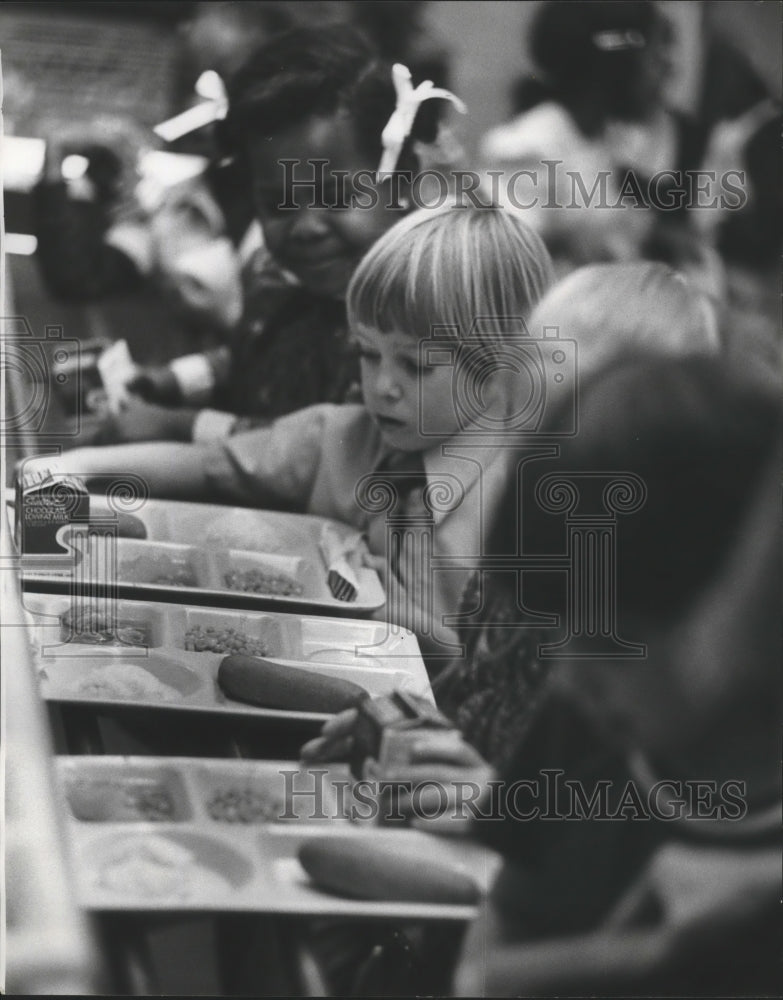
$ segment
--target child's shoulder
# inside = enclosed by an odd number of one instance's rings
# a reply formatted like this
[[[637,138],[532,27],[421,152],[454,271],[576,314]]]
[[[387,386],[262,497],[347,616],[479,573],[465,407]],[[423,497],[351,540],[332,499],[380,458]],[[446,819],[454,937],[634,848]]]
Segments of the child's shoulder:
[[[361,442],[363,447],[369,445],[374,447],[381,442],[381,436],[379,430],[363,403],[355,403],[337,404],[325,403],[312,407],[313,410],[318,410],[323,414],[324,424],[334,434],[343,435],[345,442]]]
[[[339,475],[348,472],[369,472],[376,467],[384,451],[383,441],[380,432],[364,406],[360,404],[319,404],[302,411],[307,425],[305,429],[317,443],[321,465],[330,465]]]
[[[381,440],[380,432],[363,404],[357,403],[338,404],[334,403],[317,403],[282,416],[262,429],[302,426],[315,428],[319,434],[323,435],[325,441],[336,441],[344,442],[346,446],[360,442],[363,448],[369,445],[373,447]]]

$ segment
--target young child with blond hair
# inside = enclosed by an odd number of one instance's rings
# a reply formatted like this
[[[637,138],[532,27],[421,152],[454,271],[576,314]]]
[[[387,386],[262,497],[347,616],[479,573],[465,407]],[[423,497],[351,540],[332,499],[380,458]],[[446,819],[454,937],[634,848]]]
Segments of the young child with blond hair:
[[[273,507],[334,518],[366,532],[370,554],[381,559],[389,591],[398,599],[380,610],[380,617],[414,628],[424,646],[444,657],[455,652],[454,633],[445,618],[456,613],[469,570],[458,563],[478,555],[508,473],[504,431],[515,431],[520,391],[528,391],[525,372],[508,368],[508,345],[525,331],[524,320],[551,283],[551,260],[541,241],[519,217],[500,209],[450,207],[414,212],[382,236],[358,266],[346,293],[349,324],[360,351],[363,405],[319,404],[286,416],[266,426],[208,445],[154,443],[72,451],[61,460],[63,470],[89,477],[132,471],[146,481],[153,496]],[[377,509],[378,485],[431,531],[431,555],[453,560],[449,567],[430,573],[422,569],[421,550],[408,538],[397,548],[387,546],[387,514],[399,513],[400,507]]]

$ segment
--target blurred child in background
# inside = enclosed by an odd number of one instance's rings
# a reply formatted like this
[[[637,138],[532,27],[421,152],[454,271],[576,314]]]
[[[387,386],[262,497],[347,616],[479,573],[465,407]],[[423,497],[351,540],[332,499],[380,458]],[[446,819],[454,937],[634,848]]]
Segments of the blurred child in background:
[[[144,154],[163,145],[157,135],[126,117],[106,116],[83,121],[76,110],[72,122],[51,124],[46,130],[47,149],[43,176],[34,191],[39,268],[50,292],[64,301],[92,301],[136,291],[147,282],[179,305],[192,337],[214,342],[237,323],[242,311],[242,274],[259,240],[250,233],[253,215],[248,181],[218,147],[213,123],[190,128],[167,141],[167,151],[204,156],[206,167],[183,181],[165,185],[147,176],[140,182],[139,164]],[[182,44],[178,59],[175,107],[208,106],[195,89],[205,71],[226,80],[255,48],[296,21],[292,5],[273,3],[200,3],[180,26]],[[88,169],[79,177],[64,176],[63,163],[71,156],[85,156]]]
[[[579,434],[565,446],[558,464],[562,474],[633,472],[647,488],[644,505],[619,524],[616,555],[617,634],[645,643],[644,659],[554,659],[550,699],[501,776],[507,783],[544,781],[544,771],[560,773],[558,788],[528,823],[503,811],[499,823],[479,823],[475,832],[501,850],[506,859],[483,917],[470,932],[455,984],[458,995],[772,995],[779,989],[780,792],[778,767],[779,707],[774,678],[779,660],[778,605],[781,579],[774,541],[779,539],[780,386],[768,366],[750,364],[738,371],[720,359],[660,360],[641,356],[600,375],[582,394]],[[551,589],[543,607],[565,611],[564,592]],[[574,785],[586,808],[574,811]]]
[[[623,2],[546,0],[536,13],[528,42],[537,73],[517,93],[518,117],[491,130],[484,138],[480,156],[486,168],[501,173],[487,188],[496,191],[501,204],[520,209],[545,240],[559,275],[588,262],[658,259],[689,271],[707,287],[715,287],[720,298],[725,280],[718,255],[691,227],[687,210],[690,194],[683,172],[698,168],[703,140],[695,122],[668,107],[666,90],[671,74],[672,27],[661,6],[649,0]]]
[[[639,256],[653,224],[653,213],[623,205],[619,208],[595,208],[601,189],[596,189],[593,204],[586,196],[573,198],[565,170],[578,172],[588,194],[603,171],[607,173],[605,202],[615,205],[624,173],[631,168],[643,178],[680,165],[682,142],[678,120],[665,108],[664,87],[668,73],[671,27],[653,2],[642,0],[618,4],[599,0],[589,3],[547,0],[538,11],[530,34],[530,50],[539,74],[527,86],[520,116],[490,131],[483,140],[482,159],[489,168],[504,171],[506,179],[522,168],[531,170],[537,182],[534,189],[519,182],[516,198],[524,204],[536,196],[537,204],[526,210],[556,259],[563,257],[573,265],[605,260],[630,260]],[[543,161],[559,162],[555,178]]]

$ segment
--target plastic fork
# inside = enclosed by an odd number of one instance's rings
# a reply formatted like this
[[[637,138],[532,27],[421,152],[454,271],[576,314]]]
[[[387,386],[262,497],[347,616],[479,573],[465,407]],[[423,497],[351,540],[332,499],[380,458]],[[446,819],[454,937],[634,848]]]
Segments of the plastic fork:
[[[320,548],[327,567],[327,582],[333,597],[339,601],[348,602],[355,601],[358,593],[356,573],[349,561],[349,557],[361,542],[361,536],[354,534],[342,538],[331,525],[326,525],[323,530],[320,542]]]
[[[352,583],[335,568],[330,568],[327,578],[328,585],[333,597],[339,601],[350,602],[354,601],[357,596],[357,589]]]

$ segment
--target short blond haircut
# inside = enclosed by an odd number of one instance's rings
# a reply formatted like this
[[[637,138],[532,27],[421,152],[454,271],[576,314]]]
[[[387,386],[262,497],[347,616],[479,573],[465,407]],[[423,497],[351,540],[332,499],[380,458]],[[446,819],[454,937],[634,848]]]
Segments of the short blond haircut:
[[[435,210],[422,209],[406,217],[382,236],[362,259],[347,289],[347,306],[349,327],[366,326],[385,332],[407,333],[419,340],[430,337],[435,327],[453,327],[460,339],[472,332],[476,319],[525,319],[553,282],[551,257],[539,236],[516,215],[501,208],[462,206]]]
[[[537,306],[531,319],[531,333],[535,334],[540,326],[557,326],[562,338],[576,340],[578,352],[578,373],[583,376],[594,373],[612,362],[641,354],[664,357],[714,356],[721,352],[717,321],[711,303],[687,278],[661,262],[634,262],[624,264],[596,264],[579,268],[557,283]]]

